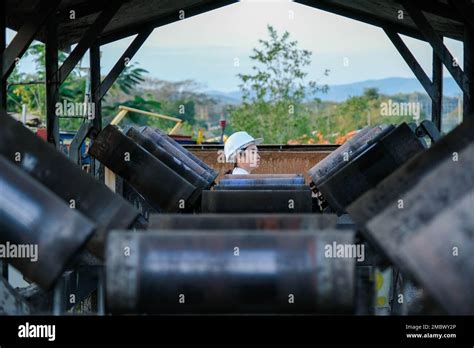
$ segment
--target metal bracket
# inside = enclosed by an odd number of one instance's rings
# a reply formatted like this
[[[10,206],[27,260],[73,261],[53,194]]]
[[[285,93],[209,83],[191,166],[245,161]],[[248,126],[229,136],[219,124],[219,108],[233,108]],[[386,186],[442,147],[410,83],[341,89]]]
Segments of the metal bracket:
[[[415,134],[419,137],[422,137],[427,136],[431,139],[432,143],[437,141],[441,138],[441,134],[438,129],[433,122],[432,122],[428,120],[423,120],[420,124],[415,130]]]
[[[102,99],[113,84],[117,78],[126,66],[126,59],[132,60],[131,59],[143,44],[152,32],[154,28],[147,28],[139,33],[128,47],[119,59],[114,66],[103,80],[98,89],[94,91],[94,94],[98,94],[97,98]]]
[[[407,64],[411,69],[414,74],[423,86],[428,95],[429,95],[432,100],[434,96],[434,90],[432,82],[416,59],[413,55],[409,49],[400,37],[398,33],[384,26],[383,29],[386,34]]]
[[[2,79],[6,80],[8,76],[14,68],[17,59],[22,57],[26,51],[36,35],[47,20],[56,10],[61,2],[61,0],[55,0],[53,1],[40,1],[34,10],[34,14],[28,19],[24,21],[24,23],[12,41],[3,52]]]

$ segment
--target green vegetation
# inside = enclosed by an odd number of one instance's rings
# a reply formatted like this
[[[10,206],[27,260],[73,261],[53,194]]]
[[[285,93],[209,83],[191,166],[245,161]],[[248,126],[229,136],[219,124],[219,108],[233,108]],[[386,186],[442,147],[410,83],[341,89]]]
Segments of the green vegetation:
[[[292,138],[310,131],[309,124],[309,115],[302,105],[307,94],[313,94],[319,91],[324,91],[328,86],[322,87],[317,86],[315,81],[305,82],[308,73],[303,69],[311,64],[311,52],[297,48],[297,41],[291,41],[287,31],[280,37],[272,26],[268,26],[269,40],[258,40],[262,47],[261,49],[255,48],[250,58],[256,63],[252,68],[252,74],[238,74],[241,81],[240,87],[243,94],[243,101],[241,105],[233,110],[231,114],[231,123],[234,129],[246,130],[255,136],[262,136],[267,143],[285,143]]]

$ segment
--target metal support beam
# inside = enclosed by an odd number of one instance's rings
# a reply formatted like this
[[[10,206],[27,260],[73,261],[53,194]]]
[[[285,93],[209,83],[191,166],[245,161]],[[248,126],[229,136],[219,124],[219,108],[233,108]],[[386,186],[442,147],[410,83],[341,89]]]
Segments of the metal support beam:
[[[400,54],[424,88],[426,92],[430,97],[432,102],[432,119],[439,131],[441,128],[442,102],[442,89],[443,75],[442,62],[433,48],[433,82],[430,79],[401,38],[398,33],[388,28],[383,28],[386,34]]]
[[[414,74],[422,85],[429,96],[433,101],[434,94],[434,90],[433,85],[430,79],[416,59],[401,38],[398,33],[388,28],[384,27],[383,29],[388,37],[391,41],[402,57],[406,62]]]
[[[98,94],[93,92],[100,89],[101,81],[100,51],[100,46],[96,41],[90,48],[90,77],[91,95],[94,111],[94,118],[92,121],[93,128],[95,128],[99,132],[102,128],[101,101],[101,99]]]
[[[466,75],[467,81],[468,90],[468,94],[465,93],[463,97],[463,120],[469,118],[474,121],[474,29],[472,29],[468,26],[465,27],[464,44],[464,71]]]
[[[403,24],[381,19],[378,17],[369,13],[346,7],[336,4],[332,1],[326,0],[320,0],[316,1],[312,0],[295,0],[295,2],[325,11],[336,14],[372,25],[384,28],[389,28],[394,31],[415,38],[422,40],[427,40],[420,33],[418,30]]]
[[[2,78],[6,79],[13,69],[15,65],[17,58],[21,58],[38,32],[50,16],[55,12],[61,1],[62,0],[53,0],[51,1],[40,1],[34,11],[34,15],[30,18],[24,21],[24,23],[12,41],[3,53],[2,72]]]
[[[94,22],[87,30],[75,48],[68,57],[59,70],[59,80],[60,84],[64,82],[67,77],[87,51],[97,39],[100,34],[117,12],[122,5],[122,1],[114,1],[103,11],[99,15]]]
[[[6,44],[6,5],[4,0],[0,4],[0,67],[3,67],[3,61]],[[4,80],[3,75],[0,78],[0,108],[7,110],[7,104],[6,83],[6,77]]]
[[[450,0],[449,2],[451,6],[455,8],[464,22],[464,24],[473,30],[474,30],[474,21],[473,23],[472,19],[474,16],[474,7],[473,3],[468,0]]]
[[[416,2],[420,9],[426,13],[433,14],[437,16],[446,18],[458,22],[463,21],[460,15],[449,3],[447,4],[439,1],[427,0],[417,0]],[[454,2],[458,2],[461,0],[454,0]]]
[[[47,141],[52,144],[58,149],[60,145],[59,130],[59,119],[56,114],[56,105],[59,99],[59,87],[57,71],[58,73],[58,41],[57,30],[58,24],[55,16],[51,16],[46,25],[46,33],[47,31],[45,53],[46,75],[46,115],[47,137]]]
[[[197,15],[238,2],[238,0],[214,0],[212,1],[208,1],[203,4],[183,8],[179,11],[174,11],[158,17],[152,18],[144,22],[133,24],[124,29],[114,31],[107,34],[100,38],[100,44],[104,45],[111,42],[119,40],[126,37],[134,35],[148,28],[155,28]]]
[[[456,60],[449,51],[444,44],[442,38],[440,38],[429,22],[426,17],[413,1],[403,0],[402,2],[404,7],[413,21],[425,38],[430,44],[435,52],[451,74],[465,95],[469,96],[469,92],[466,77],[463,71],[458,65]]]
[[[154,28],[148,28],[141,31],[135,38],[102,82],[99,90],[94,90],[94,94],[98,93],[98,99],[102,99],[107,92],[113,84],[117,78],[124,69],[126,65],[131,59],[143,44],[152,32]]]
[[[442,123],[442,108],[443,86],[443,67],[441,59],[438,56],[433,49],[432,68],[432,77],[433,81],[432,86],[432,94],[431,98],[432,102],[432,112],[431,119],[440,132],[441,131]]]

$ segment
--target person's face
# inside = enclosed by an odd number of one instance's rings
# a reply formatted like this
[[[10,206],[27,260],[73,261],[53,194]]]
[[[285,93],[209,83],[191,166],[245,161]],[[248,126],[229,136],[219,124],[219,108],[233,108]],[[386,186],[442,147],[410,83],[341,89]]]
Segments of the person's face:
[[[250,172],[255,169],[259,167],[260,163],[260,157],[259,155],[257,146],[253,144],[254,145],[250,145],[243,151],[240,154],[237,158],[237,162],[238,166]]]

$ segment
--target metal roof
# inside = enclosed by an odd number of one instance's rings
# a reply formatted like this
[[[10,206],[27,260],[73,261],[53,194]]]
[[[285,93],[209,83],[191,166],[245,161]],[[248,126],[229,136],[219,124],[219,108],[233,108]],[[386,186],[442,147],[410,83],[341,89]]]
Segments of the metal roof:
[[[145,28],[156,27],[180,20],[179,15],[182,9],[186,18],[190,16],[205,12],[237,2],[236,0],[125,0],[120,9],[106,27],[99,37],[102,44],[117,40],[137,33]],[[423,39],[422,35],[405,12],[403,20],[398,18],[399,12],[403,7],[400,0],[296,0],[295,2],[311,6],[334,13],[379,26],[389,26],[400,33]],[[59,23],[59,47],[63,49],[78,42],[81,37],[94,21],[100,11],[111,3],[104,0],[62,0],[57,14]],[[449,0],[412,0],[424,11],[428,20],[439,35],[463,41],[463,30],[462,18],[458,11],[450,4]],[[7,0],[7,27],[17,31],[31,16],[35,16],[38,0]],[[37,39],[44,41],[45,34],[43,29],[37,34]],[[70,19],[70,10],[75,10],[75,19]]]
[[[401,0],[295,0],[295,2],[304,4],[371,24],[378,26],[389,26],[400,33],[423,39],[423,37],[403,7]],[[459,40],[463,40],[464,31],[463,18],[456,9],[451,4],[449,0],[407,0],[415,4],[425,13],[428,20],[435,30],[439,35]],[[403,10],[403,18],[399,18],[399,11]]]
[[[185,18],[221,7],[236,2],[236,0],[156,0],[125,0],[118,11],[99,36],[101,43],[106,43],[136,34],[147,27],[156,27],[180,20],[180,10],[184,11]],[[78,42],[82,36],[98,16],[101,11],[106,8],[110,1],[102,0],[63,0],[59,6],[58,15],[58,39],[60,48],[65,48]],[[7,0],[7,16],[6,21],[9,28],[18,31],[22,24],[28,21],[29,16],[34,16],[37,9],[38,0]],[[38,35],[37,39],[44,42],[45,31],[41,30]],[[70,19],[71,10],[75,10],[75,19]]]

